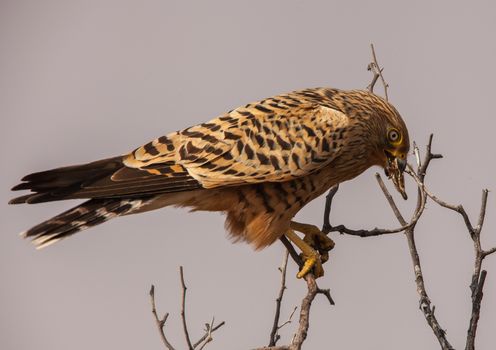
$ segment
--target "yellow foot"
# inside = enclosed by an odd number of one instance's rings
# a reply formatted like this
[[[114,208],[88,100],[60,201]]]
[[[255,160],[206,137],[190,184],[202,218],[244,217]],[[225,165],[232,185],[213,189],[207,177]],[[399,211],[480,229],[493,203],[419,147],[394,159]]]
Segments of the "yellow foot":
[[[314,249],[307,243],[297,235],[294,231],[290,229],[286,234],[286,237],[298,247],[302,252],[302,257],[304,260],[304,265],[298,273],[296,278],[302,278],[308,273],[313,270],[313,272],[316,278],[320,277],[324,275],[324,271],[322,267],[321,257],[318,251]]]
[[[306,255],[302,254],[304,259],[304,264],[300,271],[298,272],[297,277],[298,278],[302,278],[308,273],[312,271],[312,268],[315,278],[323,277],[322,276],[324,275],[324,271],[322,265],[321,257],[319,253],[318,252],[314,250],[313,254],[309,256],[304,256]]]
[[[322,232],[319,228],[314,225],[300,223],[292,221],[290,227],[297,231],[305,234],[303,241],[319,252],[321,257],[321,262],[324,263],[329,259],[329,251],[333,249],[335,245],[335,243],[332,239]]]

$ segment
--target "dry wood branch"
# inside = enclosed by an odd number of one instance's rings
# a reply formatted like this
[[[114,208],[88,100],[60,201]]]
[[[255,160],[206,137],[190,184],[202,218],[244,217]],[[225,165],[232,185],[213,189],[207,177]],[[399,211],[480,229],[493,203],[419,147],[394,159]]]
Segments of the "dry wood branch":
[[[292,258],[296,264],[300,267],[304,266],[303,265],[303,262],[299,255],[291,243],[284,234],[280,238],[281,241],[284,245]]]
[[[496,252],[496,247],[494,247],[486,251],[483,251],[482,253],[483,257],[487,257],[485,256],[492,254]]]
[[[225,322],[223,321],[214,327],[213,324],[214,319],[212,319],[212,323],[210,324],[205,324],[206,328],[205,333],[198,341],[193,344],[193,348],[195,349],[203,342],[207,339],[210,338],[209,343],[212,339],[213,341],[212,334],[214,332],[224,325],[225,325]]]
[[[186,320],[186,298],[187,288],[184,281],[183,267],[181,265],[180,268],[180,277],[182,289],[182,293],[181,312],[181,316],[184,334],[188,347],[189,350],[193,350],[193,348],[189,335],[189,333]]]
[[[427,198],[431,198],[435,202],[441,206],[459,213],[462,217],[469,233],[473,241],[475,254],[474,269],[470,286],[472,297],[472,311],[467,335],[466,350],[473,350],[483,294],[483,288],[487,272],[481,269],[483,259],[487,256],[496,252],[496,247],[486,250],[481,248],[480,236],[486,213],[488,190],[483,190],[477,225],[473,225],[467,213],[462,205],[449,204],[433,194],[427,189],[424,182],[429,165],[432,160],[442,158],[440,154],[432,153],[432,147],[433,135],[431,134],[427,144],[424,159],[420,158],[420,151],[414,142],[414,150],[417,166],[416,170],[409,164],[406,172],[413,178],[417,185],[417,203],[413,215],[409,222],[403,216],[397,206],[393,197],[388,190],[380,175],[376,173],[376,179],[401,227],[393,230],[382,229],[364,230],[350,230],[343,225],[331,226],[329,218],[332,202],[336,190],[331,190],[326,201],[326,208],[324,214],[324,229],[328,232],[336,231],[341,233],[364,237],[368,237],[394,233],[404,231],[406,236],[415,276],[415,281],[420,299],[419,306],[426,320],[439,342],[442,349],[453,349],[447,338],[446,333],[439,323],[434,313],[435,307],[432,305],[426,290],[419,256],[415,241],[415,226],[424,211]]]
[[[475,344],[476,332],[479,319],[481,306],[481,302],[483,297],[483,289],[487,273],[487,271],[483,270],[480,275],[475,291],[475,292],[472,296],[472,310],[471,315],[467,337],[466,350],[475,349]]]
[[[440,199],[436,196],[426,189],[424,184],[423,190],[429,198],[438,204],[443,207],[459,213],[463,219],[468,232],[473,241],[474,249],[474,270],[471,281],[470,286],[472,302],[472,309],[466,341],[466,350],[471,350],[475,348],[475,337],[479,318],[481,301],[483,294],[482,290],[487,272],[481,270],[483,261],[486,256],[492,253],[496,252],[496,247],[486,251],[482,250],[480,239],[482,229],[486,213],[488,194],[488,189],[482,191],[481,206],[478,218],[478,222],[476,226],[473,225],[467,213],[462,205],[456,205],[450,204]],[[432,135],[429,141],[432,142]],[[425,175],[425,168],[423,174]],[[418,179],[415,180],[419,183]]]
[[[307,336],[309,327],[309,321],[311,305],[314,299],[317,294],[319,289],[316,283],[314,276],[312,274],[308,274],[305,276],[305,280],[307,283],[308,292],[304,299],[302,300],[300,312],[300,320],[299,327],[292,342],[290,349],[298,350],[302,348],[301,347]]]
[[[162,341],[167,349],[171,350],[175,350],[174,348],[169,342],[165,335],[164,327],[166,322],[169,315],[169,313],[166,313],[162,319],[159,318],[156,309],[155,296],[155,292],[154,294],[155,289],[154,285],[151,285],[151,288],[149,293],[151,301],[152,309],[152,313],[155,319],[158,331],[159,331]]]
[[[430,300],[426,291],[419,257],[415,242],[414,229],[425,208],[426,198],[423,182],[426,171],[432,159],[441,158],[441,156],[432,154],[431,152],[432,134],[428,144],[425,158],[423,162],[417,161],[422,165],[418,167],[417,173],[410,171],[410,175],[418,182],[418,190],[417,205],[411,220],[407,222],[401,213],[379,174],[376,174],[376,178],[381,189],[392,209],[395,215],[402,227],[398,229],[394,230],[377,229],[371,230],[350,230],[341,225],[334,227],[329,223],[330,230],[365,237],[375,236],[405,231],[408,243],[409,250],[414,268],[415,280],[420,298],[420,307],[429,325],[432,329],[443,349],[452,349],[452,347],[446,338],[445,332],[439,324],[431,306]],[[333,196],[329,196],[326,205],[330,207]],[[326,213],[330,213],[330,208]]]
[[[269,342],[269,346],[275,346],[277,342],[280,338],[278,331],[280,328],[279,324],[280,314],[281,307],[282,301],[286,287],[286,272],[289,254],[287,249],[284,256],[283,261],[279,270],[281,274],[281,285],[278,296],[276,300],[276,308],[273,325],[271,330]]]
[[[384,93],[386,101],[388,101],[388,89],[389,85],[386,82],[384,78],[382,73],[384,68],[380,68],[376,56],[374,46],[375,45],[371,44],[372,58],[372,62],[367,66],[367,70],[371,71],[373,73],[373,77],[371,82],[367,87],[367,89],[371,92],[373,92],[373,90],[378,79],[379,78],[381,78],[382,84],[384,89]]]
[[[439,323],[434,313],[434,309],[431,305],[431,302],[426,290],[419,256],[415,240],[415,223],[405,230],[407,240],[414,271],[415,281],[420,299],[418,308],[422,311],[427,322],[433,331],[440,344],[442,349],[453,349],[446,336],[446,333]],[[418,219],[425,209],[426,198],[425,187],[423,183],[427,169],[432,159],[441,158],[441,155],[435,155],[431,153],[432,135],[431,135],[426,149],[426,153],[423,161],[419,163],[416,173],[410,170],[409,174],[417,181],[418,187],[417,204],[414,212],[413,219]],[[405,225],[406,221],[400,212],[394,200],[380,177],[376,175],[380,186],[394,213],[400,224]]]
[[[265,347],[254,349],[255,350],[300,350],[307,336],[309,327],[310,311],[313,301],[317,294],[324,294],[332,306],[334,304],[329,289],[322,289],[317,284],[314,276],[312,273],[308,273],[304,278],[307,284],[307,293],[301,303],[298,327],[293,337],[293,339],[290,345],[272,346]]]
[[[335,195],[339,189],[339,183],[331,188],[326,196],[323,224],[322,228],[322,232],[327,233],[331,232],[333,228],[331,224],[330,223],[330,218],[332,203],[333,200]]]
[[[217,325],[214,325],[214,317],[209,325],[207,322],[205,325],[205,333],[198,341],[193,344],[191,342],[186,322],[186,315],[185,311],[186,303],[186,292],[187,288],[185,283],[184,276],[183,267],[180,265],[180,280],[182,289],[181,310],[181,315],[182,323],[188,349],[193,350],[197,349],[199,347],[200,350],[213,340],[212,334],[226,323],[223,321]],[[155,295],[155,288],[153,284],[149,292],[151,301],[153,315],[163,343],[168,350],[175,350],[175,349],[168,340],[165,334],[164,327],[170,313],[166,313],[162,319],[159,318],[156,310]]]

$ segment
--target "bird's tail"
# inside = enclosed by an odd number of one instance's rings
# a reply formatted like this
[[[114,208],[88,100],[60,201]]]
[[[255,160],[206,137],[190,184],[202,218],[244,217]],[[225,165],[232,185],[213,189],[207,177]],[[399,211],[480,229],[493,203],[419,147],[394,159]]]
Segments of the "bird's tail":
[[[20,235],[26,238],[31,238],[33,243],[38,250],[56,242],[84,229],[100,224],[118,216],[128,214],[139,209],[148,203],[149,199],[147,198],[136,199],[132,198],[124,199],[111,198],[107,199],[92,199],[39,224],[24,232]]]

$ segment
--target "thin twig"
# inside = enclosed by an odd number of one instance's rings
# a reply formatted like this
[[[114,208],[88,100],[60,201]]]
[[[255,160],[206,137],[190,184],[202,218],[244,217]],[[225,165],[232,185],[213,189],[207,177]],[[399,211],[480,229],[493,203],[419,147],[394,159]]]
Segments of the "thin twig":
[[[284,234],[280,238],[280,240],[284,245],[292,258],[296,264],[300,267],[304,266],[303,265],[303,262],[301,258],[291,243]]]
[[[398,208],[392,196],[388,190],[379,173],[376,173],[375,176],[377,181],[393,212],[401,225],[405,226],[409,226],[408,225]],[[406,227],[409,228],[411,227]]]
[[[212,318],[212,320],[210,324],[205,324],[206,330],[206,335],[203,343],[199,349],[200,350],[204,349],[204,348],[207,344],[213,340],[212,334],[213,330],[214,318]]]
[[[473,235],[475,231],[471,223],[467,213],[462,205],[452,205],[440,199],[429,191],[428,189],[424,188],[426,194],[435,202],[441,206],[459,213],[462,216],[470,234],[471,235]]]
[[[453,348],[447,339],[446,333],[439,323],[434,313],[434,307],[431,308],[431,302],[426,291],[421,265],[415,241],[415,224],[405,230],[405,231],[412,263],[414,268],[415,280],[417,287],[417,291],[420,297],[419,308],[422,311],[427,322],[433,331],[440,344],[442,349],[449,350]],[[410,174],[417,181],[418,187],[417,203],[412,220],[418,219],[425,209],[426,198],[425,187],[423,183],[427,169],[432,159],[441,158],[441,155],[433,155],[431,152],[432,136],[431,134],[428,144],[424,160],[418,168],[416,173],[411,170]],[[393,199],[380,177],[376,175],[380,186],[392,209],[396,217],[401,225],[406,225],[406,221],[399,210]]]
[[[472,302],[472,308],[466,342],[466,350],[473,350],[475,347],[475,340],[477,327],[479,319],[480,309],[483,294],[482,290],[487,272],[481,270],[483,261],[486,256],[492,253],[496,252],[496,247],[485,252],[481,247],[480,237],[485,217],[487,204],[488,192],[487,188],[482,192],[481,205],[477,226],[474,227],[467,213],[462,205],[455,205],[447,203],[436,196],[429,191],[423,185],[423,191],[436,203],[443,207],[459,213],[462,217],[474,245],[474,271],[472,275],[470,286]],[[428,143],[432,143],[432,135]],[[425,169],[423,169],[423,174],[425,177]]]
[[[286,272],[289,254],[287,249],[284,255],[283,261],[279,270],[281,274],[281,284],[278,296],[276,300],[276,309],[272,328],[269,341],[269,346],[275,346],[277,342],[280,338],[278,331],[280,329],[279,324],[280,313],[282,301],[286,287]]]
[[[193,344],[193,348],[196,349],[203,341],[209,337],[209,333],[210,335],[214,332],[226,324],[225,323],[223,320],[222,322],[215,326],[211,327],[207,328],[205,333],[198,341]],[[209,324],[206,324],[206,328],[207,326]]]
[[[483,289],[487,273],[487,271],[483,270],[481,271],[484,258],[491,253],[492,250],[496,251],[496,247],[488,251],[484,251],[481,246],[481,233],[486,213],[488,194],[488,190],[486,189],[482,191],[481,205],[477,225],[474,229],[469,219],[466,219],[466,214],[461,205],[457,207],[462,208],[460,213],[464,218],[468,230],[473,241],[475,258],[474,261],[474,269],[470,286],[472,303],[471,315],[467,332],[466,345],[465,350],[474,350],[476,335],[480,314],[481,304],[483,296]]]
[[[189,348],[193,350],[201,345],[200,349],[203,349],[207,344],[213,340],[212,333],[214,332],[225,324],[224,320],[214,327],[214,317],[210,324],[205,324],[206,328],[205,333],[199,340],[192,345],[190,340],[186,322],[185,308],[186,302],[186,292],[187,288],[184,279],[183,267],[180,265],[180,277],[182,289],[181,314],[182,321],[185,335]],[[155,287],[152,285],[149,293],[150,295],[152,310],[161,338],[166,348],[170,350],[175,350],[166,337],[164,329],[165,323],[170,313],[166,313],[162,319],[159,318],[156,310],[155,297]]]
[[[322,228],[322,232],[327,233],[331,232],[330,216],[333,198],[339,189],[339,183],[331,188],[326,196],[323,224]]]
[[[154,294],[155,289],[154,285],[151,285],[151,288],[149,293],[152,307],[152,312],[154,316],[156,323],[157,328],[160,334],[162,341],[167,349],[171,350],[175,350],[174,348],[169,342],[165,335],[164,327],[166,322],[169,315],[169,313],[166,313],[162,319],[159,318],[156,309],[155,296],[155,292]]]
[[[293,337],[293,339],[290,345],[270,346],[254,349],[255,350],[300,350],[304,341],[306,339],[309,327],[309,319],[311,306],[314,299],[317,294],[324,294],[329,301],[331,305],[335,305],[330,294],[329,289],[322,289],[317,284],[314,275],[311,273],[307,273],[304,278],[307,284],[307,293],[301,303],[298,327]],[[292,315],[290,317],[291,320]]]
[[[186,296],[187,288],[184,281],[183,267],[181,265],[180,267],[180,277],[182,289],[182,293],[181,312],[181,316],[183,327],[183,329],[188,348],[190,350],[194,350],[194,349],[191,342],[188,330],[186,319]]]
[[[299,307],[295,306],[289,316],[287,320],[280,325],[278,326],[278,330],[281,329],[288,324],[290,324],[295,313],[298,308]]]
[[[494,247],[490,249],[482,252],[483,257],[485,257],[496,252],[496,247]]]
[[[362,229],[356,230],[350,229],[343,225],[338,225],[336,226],[332,226],[328,231],[324,231],[324,233],[331,232],[340,232],[341,234],[345,234],[362,237],[370,237],[396,233],[401,232],[408,228],[409,226],[405,226],[399,227],[395,229],[386,229],[376,228],[369,230]]]
[[[374,46],[375,45],[371,44],[372,57],[373,61],[368,65],[367,69],[373,73],[374,75],[372,81],[367,87],[367,89],[371,92],[373,92],[374,87],[379,77],[380,77],[383,85],[385,97],[386,101],[388,101],[388,89],[389,85],[386,82],[382,74],[383,68],[380,68],[376,56]]]

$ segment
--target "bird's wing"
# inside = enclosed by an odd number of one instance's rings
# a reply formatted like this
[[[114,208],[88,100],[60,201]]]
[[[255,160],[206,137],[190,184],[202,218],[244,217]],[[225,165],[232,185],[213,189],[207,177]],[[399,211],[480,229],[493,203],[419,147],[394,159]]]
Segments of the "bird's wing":
[[[347,116],[338,110],[308,102],[283,103],[274,98],[241,107],[208,122],[160,137],[126,155],[85,164],[54,169],[28,175],[12,190],[30,190],[34,192],[14,199],[9,203],[34,203],[73,198],[97,198],[136,197],[204,188],[211,188],[261,182],[281,182],[304,176],[330,163],[339,153],[345,141],[342,133],[348,122]]]
[[[208,122],[157,139],[139,148],[125,157],[124,163],[128,168],[114,174],[113,179],[119,180],[134,168],[158,174],[163,173],[162,165],[172,163],[201,184],[203,188],[211,188],[261,182],[281,182],[304,176],[330,163],[339,153],[344,142],[342,133],[348,124],[348,117],[338,110],[313,103],[302,103],[291,107],[273,102],[257,103],[241,107]]]

